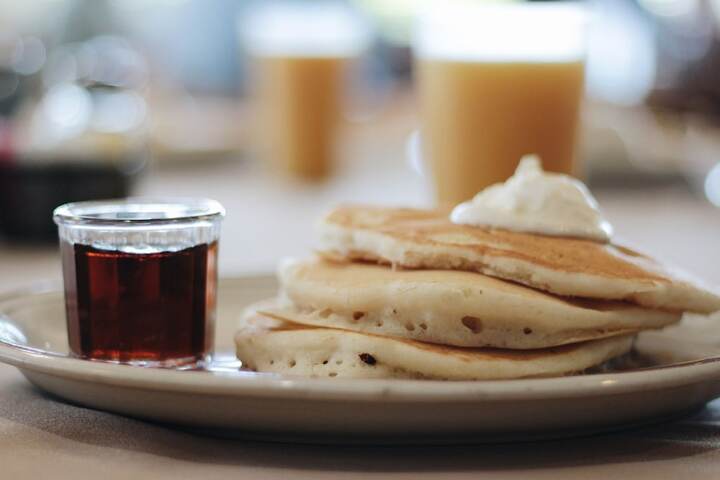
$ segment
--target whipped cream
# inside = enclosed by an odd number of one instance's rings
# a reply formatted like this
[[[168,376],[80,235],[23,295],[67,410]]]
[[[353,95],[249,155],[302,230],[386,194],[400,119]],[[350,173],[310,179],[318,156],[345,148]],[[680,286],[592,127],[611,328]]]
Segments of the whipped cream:
[[[612,234],[612,226],[600,213],[597,202],[583,182],[567,175],[547,172],[543,171],[539,157],[535,155],[526,155],[521,160],[513,176],[505,182],[492,185],[478,193],[472,200],[462,203],[455,207],[450,217],[453,223],[477,226],[486,226],[516,231],[548,235],[584,238],[600,242],[609,242]]]

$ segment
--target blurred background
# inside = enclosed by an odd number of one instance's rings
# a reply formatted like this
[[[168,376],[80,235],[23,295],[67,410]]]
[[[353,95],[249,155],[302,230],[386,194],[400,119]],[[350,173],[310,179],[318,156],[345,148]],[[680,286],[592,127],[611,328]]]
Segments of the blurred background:
[[[279,257],[306,254],[313,246],[313,221],[332,205],[342,202],[365,202],[428,207],[436,203],[433,184],[416,132],[423,123],[419,99],[415,28],[422,13],[446,4],[460,9],[483,1],[439,0],[256,1],[245,0],[0,0],[0,280],[5,287],[60,275],[51,210],[62,202],[133,195],[213,197],[225,205],[228,212],[221,243],[221,275],[273,270]],[[591,10],[585,32],[584,82],[573,170],[587,181],[623,241],[680,265],[720,284],[720,97],[720,0],[606,0],[584,3]],[[315,51],[307,58],[297,52]]]

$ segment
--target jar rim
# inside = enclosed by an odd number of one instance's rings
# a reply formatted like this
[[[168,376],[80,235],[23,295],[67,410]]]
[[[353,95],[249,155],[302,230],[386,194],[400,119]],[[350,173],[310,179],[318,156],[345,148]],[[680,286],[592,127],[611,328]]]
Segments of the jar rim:
[[[124,226],[141,225],[145,226],[184,223],[190,221],[217,220],[225,217],[225,210],[220,203],[212,199],[188,197],[130,197],[122,199],[85,201],[63,204],[55,209],[53,213],[53,221],[59,225],[85,225]]]

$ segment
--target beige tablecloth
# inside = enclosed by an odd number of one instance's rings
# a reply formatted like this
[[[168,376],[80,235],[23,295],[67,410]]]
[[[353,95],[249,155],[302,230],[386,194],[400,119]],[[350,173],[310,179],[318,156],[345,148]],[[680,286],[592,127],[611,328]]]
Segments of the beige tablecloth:
[[[258,478],[477,478],[512,479],[681,478],[720,478],[720,400],[695,415],[676,422],[627,432],[579,439],[508,445],[492,445],[377,448],[287,445],[208,438],[166,427],[65,404],[34,389],[15,369],[0,364],[0,479],[29,478],[173,479]],[[209,165],[200,170],[187,167],[154,173],[141,188],[142,194],[211,195],[223,202],[228,210],[221,246],[221,275],[271,270],[280,256],[305,254],[312,245],[312,221],[331,203],[339,201],[367,201],[412,204],[422,204],[428,200],[419,182],[400,162],[384,164],[386,157],[366,156],[369,163],[344,168],[338,179],[319,187],[294,186],[264,177],[248,165]],[[684,191],[600,192],[600,200],[617,231],[628,242],[665,259],[681,265],[715,283],[720,283],[720,212]],[[5,290],[45,279],[60,279],[58,255],[53,248],[0,246],[0,290]]]

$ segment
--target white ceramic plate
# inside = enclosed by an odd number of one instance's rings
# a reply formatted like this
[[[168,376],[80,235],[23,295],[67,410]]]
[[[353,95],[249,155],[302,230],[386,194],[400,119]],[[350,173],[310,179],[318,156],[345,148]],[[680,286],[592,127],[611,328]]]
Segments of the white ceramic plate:
[[[699,334],[690,327],[681,327],[661,333],[643,333],[636,347],[644,358],[651,358],[653,367],[630,371],[544,379],[473,382],[441,382],[437,381],[310,379],[241,372],[232,356],[232,335],[239,312],[248,303],[273,295],[276,286],[272,276],[226,279],[221,283],[217,335],[218,358],[209,371],[177,371],[127,366],[70,358],[68,353],[62,293],[56,288],[43,288],[0,296],[0,360],[18,367],[31,383],[46,391],[74,403],[144,419],[197,429],[216,434],[318,442],[427,442],[501,441],[582,434],[656,421],[696,409],[720,394],[720,348],[693,340]]]

